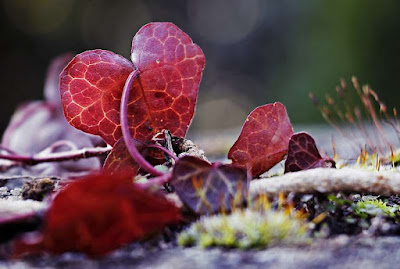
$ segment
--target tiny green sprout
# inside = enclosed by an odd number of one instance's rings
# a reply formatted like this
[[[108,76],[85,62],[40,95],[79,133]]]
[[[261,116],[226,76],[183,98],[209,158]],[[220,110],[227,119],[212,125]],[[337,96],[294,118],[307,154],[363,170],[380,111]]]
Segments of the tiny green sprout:
[[[400,215],[399,214],[400,207],[399,205],[395,205],[391,206],[388,205],[380,199],[372,198],[373,199],[362,200],[358,201],[355,205],[355,209],[354,210],[355,214],[363,218],[371,217],[379,215],[386,216],[393,218]]]
[[[341,196],[337,196],[332,194],[329,194],[327,197],[329,201],[330,201],[334,203],[334,205],[338,206],[351,205],[352,203],[352,201],[347,199],[341,198]]]
[[[256,248],[261,248],[279,244],[304,244],[310,241],[307,232],[307,225],[304,220],[294,214],[283,211],[276,211],[270,210],[258,211],[248,209],[236,211],[229,215],[224,215],[204,216],[198,221],[194,223],[186,230],[181,233],[178,237],[178,244],[181,246],[199,246],[205,248],[215,246],[230,248],[239,248],[243,249]]]

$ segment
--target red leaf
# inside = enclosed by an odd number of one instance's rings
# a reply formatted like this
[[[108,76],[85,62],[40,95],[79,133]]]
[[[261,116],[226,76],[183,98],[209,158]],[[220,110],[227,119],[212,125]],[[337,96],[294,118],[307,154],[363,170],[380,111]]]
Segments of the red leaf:
[[[174,187],[175,191],[185,205],[198,214],[208,214],[215,213],[219,211],[230,211],[232,206],[242,205],[246,202],[248,185],[248,179],[246,171],[240,168],[229,165],[224,165],[217,163],[211,164],[198,158],[191,156],[186,156],[179,159],[174,167],[170,184]]]
[[[143,88],[144,98],[146,100],[152,124],[153,134],[165,129],[169,130],[173,136],[184,137],[193,117],[200,82],[205,63],[205,58],[203,53],[199,46],[193,43],[190,37],[172,23],[149,23],[141,28],[133,39],[131,53],[132,63],[141,71],[139,82]],[[130,106],[135,107],[140,106],[138,102],[133,102]]]
[[[287,158],[285,162],[285,173],[292,172],[320,167],[335,167],[335,163],[332,159],[328,158],[322,158],[316,146],[315,141],[310,135],[304,132],[300,132],[302,133],[297,133],[292,136],[289,142],[289,147],[288,154]]]
[[[26,253],[48,252],[58,254],[69,251],[79,251],[93,257],[104,255],[115,249],[133,241],[141,239],[150,234],[161,231],[168,224],[177,223],[180,219],[179,209],[164,197],[149,193],[133,184],[131,178],[122,176],[93,175],[71,183],[56,196],[46,216],[44,227],[41,240],[33,245],[22,240],[15,243],[14,255]]]
[[[106,159],[103,167],[103,171],[111,175],[123,173],[132,178],[137,174],[140,168],[138,164],[134,161],[129,152],[126,146],[123,138],[120,138],[114,146],[109,154]],[[165,163],[166,159],[163,151],[154,148],[146,147],[145,144],[141,144],[137,142],[137,147],[140,152],[145,158],[149,162],[154,165],[157,165]]]
[[[75,56],[73,60],[69,63],[60,75],[60,87],[61,101],[63,105],[65,117],[71,125],[85,132],[101,136],[106,142],[112,145],[121,137],[121,133],[119,119],[119,109],[122,90],[126,79],[133,69],[132,64],[127,60],[121,56],[109,51],[101,50],[93,50],[84,52]]]
[[[140,168],[136,162],[134,161],[125,145],[123,138],[120,138],[117,142],[109,154],[106,159],[103,167],[103,171],[112,175],[122,173],[127,174],[125,175],[132,178],[136,175]]]
[[[293,129],[285,108],[280,102],[258,107],[250,113],[243,126],[239,137],[228,153],[228,158],[236,165],[240,167],[249,169],[253,177],[257,177],[261,174],[267,171],[283,159],[287,153],[288,147],[288,142],[293,133]]]
[[[171,23],[151,23],[142,27],[134,37],[132,43],[132,58],[134,66],[141,71],[139,78],[134,83],[131,91],[129,107],[129,124],[132,137],[138,140],[146,142],[151,140],[154,135],[164,129],[168,129],[175,136],[184,137],[193,117],[200,82],[205,62],[204,54],[183,31]],[[60,90],[66,118],[75,127],[83,131],[101,136],[107,143],[114,145],[121,136],[119,117],[120,101],[125,80],[134,67],[130,62],[120,56],[108,51],[96,50],[87,51],[76,56],[64,70],[60,76]]]

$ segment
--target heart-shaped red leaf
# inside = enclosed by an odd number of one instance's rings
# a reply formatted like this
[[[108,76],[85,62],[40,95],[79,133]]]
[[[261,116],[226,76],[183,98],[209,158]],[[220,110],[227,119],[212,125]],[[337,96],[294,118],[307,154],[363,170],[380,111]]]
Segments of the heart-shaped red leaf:
[[[230,211],[232,206],[241,206],[246,202],[248,185],[248,180],[246,171],[240,168],[231,165],[213,164],[192,156],[184,156],[175,164],[170,183],[174,188],[177,194],[185,205],[198,214],[210,214],[222,211]]]
[[[162,230],[165,225],[180,222],[180,216],[179,209],[164,197],[147,192],[133,184],[131,177],[121,176],[95,175],[73,182],[57,194],[46,216],[44,227],[40,240],[33,244],[22,240],[15,244],[14,255],[36,252],[48,252],[57,254],[69,251],[79,251],[93,257],[104,255],[115,249],[135,240],[141,239],[145,236]]]
[[[269,104],[258,107],[249,114],[242,128],[241,134],[228,153],[228,158],[232,160],[232,163],[240,167],[249,169],[253,177],[257,177],[261,174],[267,171],[283,159],[287,153],[289,140],[293,133],[293,129],[285,108],[280,102]]]
[[[166,129],[170,131],[173,136],[184,137],[193,117],[200,83],[205,63],[205,57],[200,47],[192,42],[191,38],[175,25],[171,23],[161,23],[150,23],[142,27],[137,33],[133,39],[132,43],[131,56],[133,64],[140,72],[138,84],[132,91],[135,93],[135,88],[139,87],[143,88],[136,90],[143,92],[144,99],[148,110],[150,125],[153,135],[161,130]],[[141,108],[142,104],[139,99],[131,97],[131,101],[128,107],[134,110],[136,106]],[[131,113],[133,119],[135,114]]]
[[[60,76],[60,90],[66,118],[75,127],[83,131],[101,136],[107,143],[114,145],[122,135],[120,125],[120,104],[123,87],[130,72],[136,67],[141,73],[132,86],[128,109],[128,121],[132,137],[143,142],[150,141],[154,135],[164,129],[168,129],[175,136],[184,137],[193,117],[200,82],[205,62],[204,54],[183,31],[171,23],[151,23],[142,27],[135,36],[132,43],[132,58],[134,66],[128,61],[122,57],[109,51],[99,50],[87,51],[78,55],[69,63]]]
[[[285,162],[285,173],[298,171],[321,167],[335,167],[335,161],[329,158],[322,158],[316,146],[315,140],[308,134],[304,132],[300,132],[302,133],[297,133],[292,136],[289,142],[288,156]]]

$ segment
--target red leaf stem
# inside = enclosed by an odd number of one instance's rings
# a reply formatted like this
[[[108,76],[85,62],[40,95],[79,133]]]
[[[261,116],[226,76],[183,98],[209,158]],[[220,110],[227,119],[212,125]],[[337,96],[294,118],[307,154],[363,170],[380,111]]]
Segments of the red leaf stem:
[[[128,105],[130,93],[133,83],[138,76],[140,72],[136,69],[129,75],[125,83],[122,94],[121,101],[120,112],[120,116],[121,128],[124,141],[127,148],[130,154],[137,164],[143,169],[151,174],[155,176],[159,176],[163,175],[163,173],[154,168],[139,152],[136,147],[134,140],[132,140],[129,128],[128,121]]]

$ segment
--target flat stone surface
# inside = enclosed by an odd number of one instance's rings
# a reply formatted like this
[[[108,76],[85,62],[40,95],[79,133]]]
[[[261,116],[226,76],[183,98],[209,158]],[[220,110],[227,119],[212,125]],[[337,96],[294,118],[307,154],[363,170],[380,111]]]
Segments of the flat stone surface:
[[[205,268],[210,269],[239,268],[243,269],[262,268],[302,269],[323,268],[361,268],[365,269],[372,268],[398,268],[400,263],[400,237],[381,237],[377,238],[357,237],[348,237],[343,235],[332,239],[318,241],[308,246],[298,247],[274,247],[263,250],[226,250],[217,248],[209,249],[168,247],[164,249],[157,248],[149,249],[143,249],[138,243],[112,254],[108,257],[100,260],[90,260],[79,254],[66,254],[56,257],[45,257],[22,261],[6,262],[0,262],[0,268],[84,268],[88,269],[95,268],[125,268],[132,267],[136,268],[169,269],[188,269]]]

